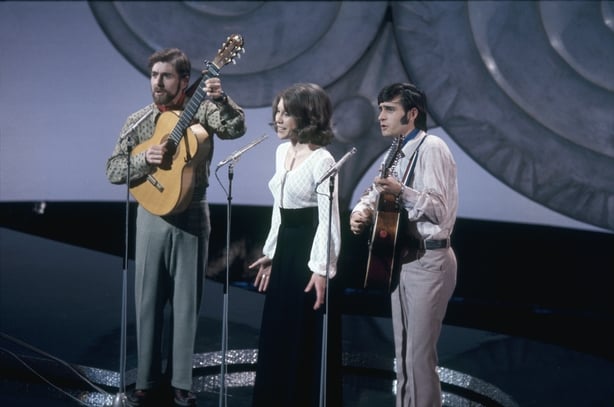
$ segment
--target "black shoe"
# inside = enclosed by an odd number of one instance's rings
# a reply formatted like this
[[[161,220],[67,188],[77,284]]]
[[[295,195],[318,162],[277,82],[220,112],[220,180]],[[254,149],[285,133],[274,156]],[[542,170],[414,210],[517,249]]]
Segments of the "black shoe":
[[[189,407],[196,406],[196,396],[190,391],[173,388],[174,400],[174,405],[180,407]]]
[[[126,402],[127,406],[132,407],[142,407],[146,405],[148,398],[148,390],[134,389],[126,398]]]

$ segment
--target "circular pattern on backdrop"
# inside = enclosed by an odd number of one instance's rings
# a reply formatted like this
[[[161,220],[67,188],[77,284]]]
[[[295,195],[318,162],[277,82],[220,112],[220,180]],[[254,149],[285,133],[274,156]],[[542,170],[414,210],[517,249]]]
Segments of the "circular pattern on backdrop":
[[[502,1],[498,2],[397,2],[391,3],[399,50],[409,76],[424,89],[429,97],[430,112],[438,124],[477,162],[501,181],[534,201],[573,218],[614,230],[614,99],[611,74],[614,36],[605,16],[611,9],[609,2],[524,2]]]
[[[141,2],[105,2],[91,1],[90,6],[99,24],[118,50],[137,68],[147,75],[146,58],[157,49],[171,46],[183,49],[193,61],[194,79],[204,67],[194,61],[212,60],[225,39],[235,32],[244,36],[246,51],[235,65],[224,67],[223,76],[233,79],[223,82],[230,94],[240,95],[241,105],[246,108],[269,106],[275,92],[295,82],[315,82],[325,87],[335,81],[354,65],[373,41],[387,7],[386,2]]]
[[[581,2],[552,1],[543,2],[238,2],[89,2],[96,19],[113,44],[136,67],[147,75],[146,59],[154,50],[171,45],[185,49],[193,61],[211,60],[227,36],[237,32],[244,36],[246,53],[235,64],[224,67],[224,87],[246,108],[269,106],[275,92],[295,82],[316,82],[328,90],[335,105],[335,125],[339,138],[329,148],[338,160],[352,145],[358,148],[355,159],[349,160],[340,176],[343,182],[340,198],[344,206],[363,174],[387,147],[378,130],[375,97],[382,86],[391,82],[410,80],[426,91],[429,99],[429,121],[442,127],[472,159],[505,184],[537,203],[586,223],[614,230],[614,77],[610,74],[614,69],[614,11],[611,1]],[[196,75],[204,67],[192,62]]]

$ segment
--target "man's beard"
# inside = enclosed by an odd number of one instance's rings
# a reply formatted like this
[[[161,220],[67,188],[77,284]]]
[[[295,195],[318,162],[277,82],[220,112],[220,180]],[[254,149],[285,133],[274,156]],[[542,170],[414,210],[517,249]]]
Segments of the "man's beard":
[[[178,94],[178,92],[174,93],[175,94],[170,94],[167,89],[163,88],[158,88],[152,92],[152,96],[155,104],[160,105],[167,105],[171,103],[175,98]],[[156,90],[164,92],[161,94],[157,95],[155,92]]]

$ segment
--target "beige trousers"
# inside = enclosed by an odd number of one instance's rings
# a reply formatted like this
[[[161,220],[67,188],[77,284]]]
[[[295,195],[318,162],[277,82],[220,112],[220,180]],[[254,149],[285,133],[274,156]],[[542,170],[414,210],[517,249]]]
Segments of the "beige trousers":
[[[448,303],[456,284],[457,263],[453,248],[420,251],[418,259],[402,265],[401,271],[391,293],[392,318],[394,335],[397,377],[397,392],[396,407],[438,407],[442,406],[440,381],[436,370],[438,361],[437,344]]]

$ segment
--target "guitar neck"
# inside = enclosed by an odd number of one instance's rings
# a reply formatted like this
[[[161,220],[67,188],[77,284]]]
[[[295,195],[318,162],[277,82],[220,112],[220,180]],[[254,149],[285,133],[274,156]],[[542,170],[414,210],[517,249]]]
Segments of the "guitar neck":
[[[191,123],[193,118],[206,95],[204,88],[205,81],[212,77],[218,77],[220,69],[229,62],[233,62],[238,52],[243,50],[243,37],[237,34],[228,37],[226,42],[218,53],[213,62],[207,62],[206,68],[202,73],[202,77],[198,83],[198,87],[194,90],[194,86],[190,86],[186,92],[187,95],[194,92],[181,114],[176,125],[169,136],[168,141],[177,146]]]
[[[219,69],[211,62],[208,66],[192,96],[189,100],[181,114],[176,125],[173,129],[168,139],[173,142],[175,146],[178,144],[186,130],[190,125],[196,113],[202,102],[206,98],[206,93],[204,89],[205,81],[214,76],[219,76]]]
[[[380,169],[380,177],[385,178],[392,174],[391,173],[397,162],[400,157],[402,148],[402,137],[397,137],[392,142],[385,160]]]

